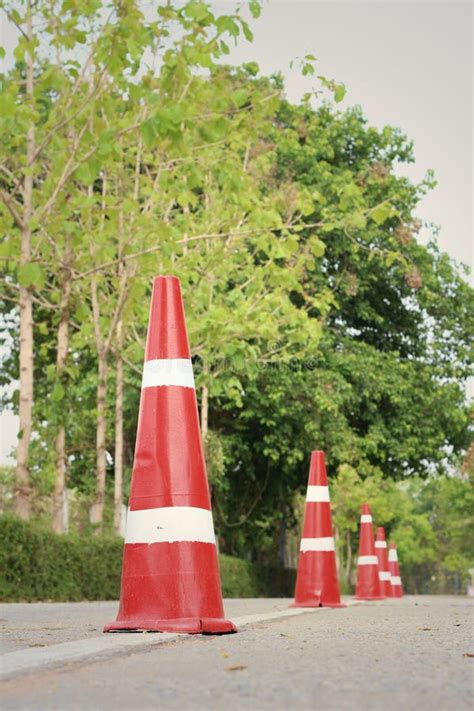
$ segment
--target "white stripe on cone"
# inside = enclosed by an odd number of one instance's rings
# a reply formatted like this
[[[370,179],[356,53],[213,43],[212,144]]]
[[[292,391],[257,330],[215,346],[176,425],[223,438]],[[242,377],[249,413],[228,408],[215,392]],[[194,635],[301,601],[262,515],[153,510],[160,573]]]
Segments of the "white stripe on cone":
[[[358,565],[378,565],[378,561],[377,556],[373,555],[369,555],[365,556],[359,556],[358,559]]]
[[[391,576],[389,572],[385,571],[380,571],[379,573],[379,577],[380,581],[389,581],[391,580]]]
[[[306,498],[306,502],[330,502],[329,494],[329,490],[327,486],[308,485],[307,490]]]
[[[372,523],[372,516],[369,514],[362,514],[361,517],[360,522],[363,523]]]
[[[301,538],[300,551],[304,552],[307,551],[335,551],[334,541],[333,537],[322,537],[318,538]]]
[[[210,510],[193,507],[175,506],[141,510],[128,510],[126,530],[125,543],[130,544],[172,543],[181,541],[210,543],[215,544],[215,538],[212,515]]]
[[[375,548],[387,548],[387,544],[386,541],[375,541]]]
[[[389,552],[388,559],[390,562],[394,562],[398,561],[397,552],[395,549],[390,549]]]
[[[178,359],[156,359],[145,361],[143,371],[142,388],[162,386],[181,386],[195,389],[192,363],[190,359],[176,358]]]
[[[401,578],[398,576],[391,576],[391,584],[396,586],[397,585],[401,585]]]

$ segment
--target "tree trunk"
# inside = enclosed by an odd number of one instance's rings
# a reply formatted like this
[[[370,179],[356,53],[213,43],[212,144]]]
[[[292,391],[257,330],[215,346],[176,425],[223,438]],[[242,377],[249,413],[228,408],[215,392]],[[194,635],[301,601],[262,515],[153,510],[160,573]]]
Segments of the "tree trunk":
[[[206,440],[208,432],[208,420],[209,404],[208,389],[207,385],[203,384],[201,392],[201,433],[204,449],[206,445]]]
[[[116,342],[117,346],[116,365],[116,389],[115,412],[115,445],[114,478],[114,530],[117,535],[121,535],[122,506],[123,502],[123,391],[124,387],[123,372],[123,362],[121,354],[123,345],[123,326],[121,318],[117,323]]]
[[[19,357],[20,376],[19,381],[20,396],[19,403],[19,429],[17,449],[15,499],[15,513],[23,519],[28,519],[31,512],[29,458],[29,449],[32,427],[33,393],[33,329],[32,296],[31,289],[20,285],[19,301],[20,307],[20,334]],[[33,207],[33,176],[29,170],[23,180],[23,210],[21,235],[20,266],[29,263],[31,256],[31,222]],[[26,93],[29,101],[33,103],[33,58],[28,49],[25,54],[26,62]],[[32,119],[27,134],[27,153],[26,158],[27,166],[31,169],[35,148],[35,127]],[[29,40],[33,40],[32,14],[31,1],[27,2],[27,35]]]
[[[102,531],[105,496],[106,470],[106,406],[107,384],[107,354],[102,351],[98,351],[98,373],[97,396],[97,418],[96,441],[96,486],[95,499],[90,511],[90,522],[96,525],[95,532],[98,536]]]
[[[64,420],[61,420],[58,425],[55,440],[55,463],[56,475],[53,496],[53,530],[57,533],[64,533],[64,517],[66,473],[66,437]],[[69,343],[69,302],[71,291],[71,284],[69,268],[64,268],[63,273],[62,290],[60,304],[60,321],[58,329],[57,344],[56,375],[57,381],[61,382],[65,365],[67,360]],[[68,245],[66,260],[66,264],[69,265],[72,254]]]
[[[20,373],[19,430],[17,449],[15,500],[15,513],[23,519],[28,519],[31,511],[30,492],[29,449],[32,427],[33,383],[33,329],[31,292],[27,289],[21,286],[20,291],[20,351],[19,355]],[[29,261],[22,259],[22,263]]]
[[[286,507],[284,507],[280,521],[279,528],[279,560],[280,564],[284,569],[286,566],[286,553],[287,531],[287,512]]]
[[[339,575],[340,575],[341,565],[340,553],[338,544],[339,540],[339,531],[338,529],[335,525],[333,528],[334,536],[335,550],[336,566],[338,574]]]
[[[346,551],[347,555],[346,564],[345,577],[347,585],[351,585],[351,574],[352,558],[351,535],[350,531],[347,531],[346,538]]]

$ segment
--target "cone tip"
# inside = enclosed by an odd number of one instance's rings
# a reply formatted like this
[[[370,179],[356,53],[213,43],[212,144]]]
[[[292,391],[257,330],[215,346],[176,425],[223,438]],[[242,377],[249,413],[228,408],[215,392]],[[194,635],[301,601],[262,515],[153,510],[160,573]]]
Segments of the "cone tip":
[[[153,291],[150,309],[149,325],[145,355],[145,361],[157,359],[190,359],[190,354],[186,328],[184,310],[179,279],[174,275],[155,276],[153,283]]]
[[[178,284],[178,286],[180,285],[180,281],[178,277],[174,275],[158,275],[153,278],[153,286],[154,288],[161,284],[163,284],[163,282],[169,282]]]
[[[368,503],[363,503],[361,507],[361,514],[370,515],[371,511],[370,512],[370,507]]]
[[[377,540],[385,540],[385,531],[384,527],[378,527],[376,531],[376,536]]]
[[[309,483],[315,485],[320,485],[327,486],[327,478],[325,462],[325,456],[323,450],[313,450],[311,454],[310,473],[310,478]]]

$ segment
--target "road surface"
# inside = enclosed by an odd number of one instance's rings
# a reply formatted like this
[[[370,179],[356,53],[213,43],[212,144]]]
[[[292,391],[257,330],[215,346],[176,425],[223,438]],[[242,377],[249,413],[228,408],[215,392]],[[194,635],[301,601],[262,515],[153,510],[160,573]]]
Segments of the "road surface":
[[[472,707],[474,659],[472,641],[473,603],[465,597],[417,597],[391,601],[351,605],[345,609],[302,612],[286,617],[288,600],[226,600],[227,616],[240,621],[241,631],[233,636],[183,636],[152,634],[98,635],[102,623],[114,618],[116,603],[0,605],[4,638],[0,669],[4,675],[0,688],[3,709],[68,709],[79,710],[212,709],[228,711],[267,709],[323,710],[328,709],[461,711]]]

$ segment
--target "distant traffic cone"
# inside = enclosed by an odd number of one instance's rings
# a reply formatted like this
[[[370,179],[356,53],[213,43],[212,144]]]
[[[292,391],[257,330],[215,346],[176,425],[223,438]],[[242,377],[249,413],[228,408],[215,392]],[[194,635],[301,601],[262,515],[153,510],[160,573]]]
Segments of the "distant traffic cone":
[[[303,531],[300,550],[294,601],[292,607],[346,607],[341,602],[335,554],[335,549],[332,528],[329,492],[323,451],[312,451],[309,478],[306,496]]]
[[[388,560],[390,575],[390,581],[391,585],[390,592],[390,597],[395,598],[401,598],[404,594],[400,575],[397,551],[395,543],[391,543],[389,547]]]
[[[375,549],[378,561],[378,571],[380,584],[381,594],[387,597],[391,597],[391,592],[390,575],[388,563],[387,543],[385,537],[385,531],[383,527],[378,527],[376,532]]]
[[[157,277],[154,281],[145,357],[136,444],[124,549],[120,605],[117,620],[105,626],[104,631],[144,630],[189,633],[224,633],[236,631],[234,624],[224,618],[218,562],[208,486],[201,441],[194,381],[179,282],[176,277]]]
[[[356,599],[361,600],[381,600],[385,599],[381,592],[378,571],[378,561],[375,552],[373,533],[372,518],[368,504],[363,504],[362,507],[360,523],[360,533],[359,552],[357,574]]]

